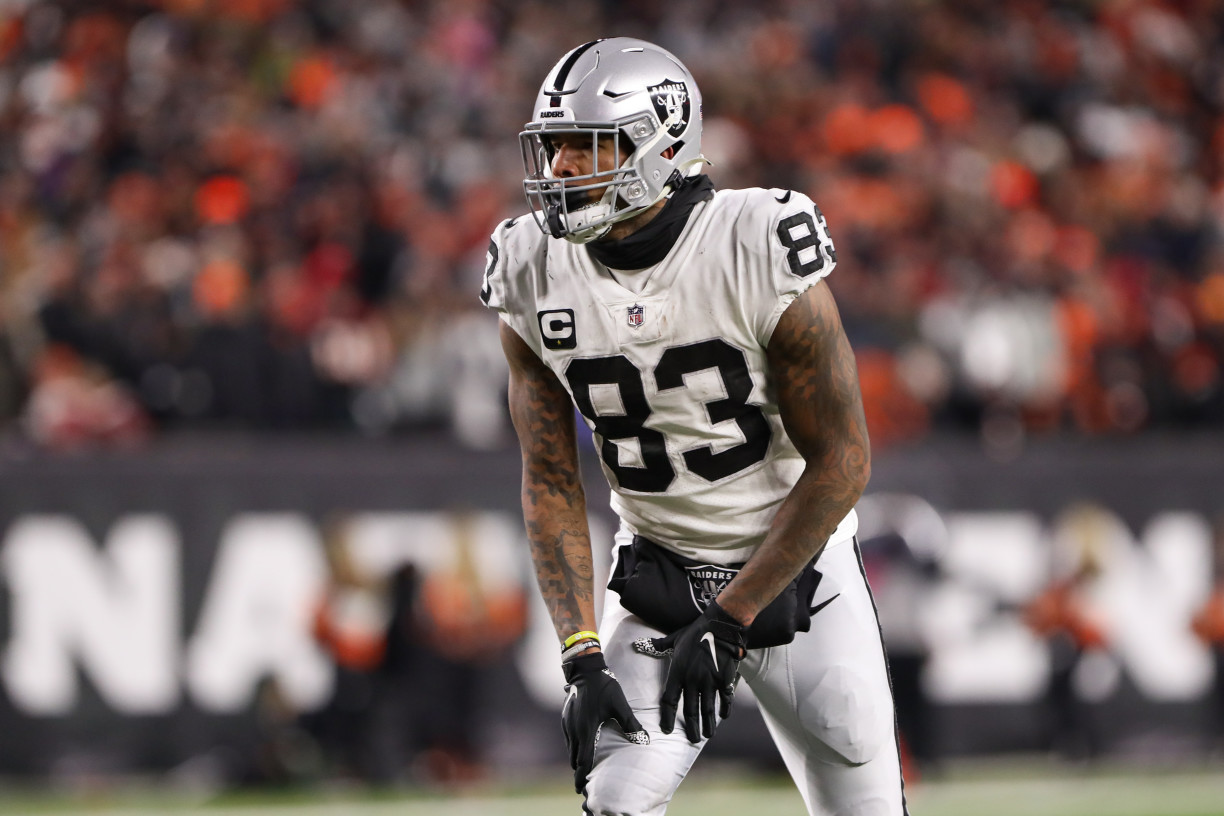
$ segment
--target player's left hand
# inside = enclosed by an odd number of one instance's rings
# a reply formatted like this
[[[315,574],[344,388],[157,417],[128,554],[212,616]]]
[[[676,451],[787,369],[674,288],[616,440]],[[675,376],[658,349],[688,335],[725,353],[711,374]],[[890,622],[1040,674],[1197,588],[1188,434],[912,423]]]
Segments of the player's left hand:
[[[711,602],[701,617],[684,628],[662,638],[640,638],[633,643],[636,651],[652,657],[671,656],[660,708],[660,728],[665,733],[671,733],[674,728],[677,707],[682,695],[685,733],[690,742],[697,743],[702,737],[709,738],[715,729],[715,696],[719,698],[719,719],[729,716],[732,698],[739,675],[739,665],[746,653],[746,628],[726,612],[715,602]]]
[[[567,685],[568,696],[562,710],[562,724],[574,776],[575,792],[582,793],[594,763],[594,754],[602,726],[609,720],[614,721],[621,729],[629,742],[639,745],[649,744],[649,736],[634,714],[615,676],[607,666],[602,653],[591,653],[579,656],[563,664]]]

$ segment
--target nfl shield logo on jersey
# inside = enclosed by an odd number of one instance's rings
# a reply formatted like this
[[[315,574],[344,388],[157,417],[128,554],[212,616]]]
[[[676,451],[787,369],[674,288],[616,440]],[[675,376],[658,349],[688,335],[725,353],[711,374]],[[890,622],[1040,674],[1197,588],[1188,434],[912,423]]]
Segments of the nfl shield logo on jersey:
[[[714,565],[702,565],[685,567],[693,600],[699,611],[703,612],[737,574],[737,570]]]
[[[644,319],[644,306],[636,304],[627,307],[627,315],[628,325],[633,328],[637,328],[643,325]]]

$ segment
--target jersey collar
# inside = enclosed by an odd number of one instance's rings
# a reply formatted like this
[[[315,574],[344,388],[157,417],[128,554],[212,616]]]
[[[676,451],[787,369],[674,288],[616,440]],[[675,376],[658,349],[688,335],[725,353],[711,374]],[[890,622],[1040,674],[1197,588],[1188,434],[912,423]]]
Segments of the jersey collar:
[[[653,266],[663,260],[672,249],[684,228],[693,209],[698,203],[714,198],[714,184],[708,176],[700,175],[688,180],[673,192],[667,203],[655,218],[639,230],[623,239],[616,241],[595,241],[584,245],[592,258],[607,267],[619,270],[635,270]]]

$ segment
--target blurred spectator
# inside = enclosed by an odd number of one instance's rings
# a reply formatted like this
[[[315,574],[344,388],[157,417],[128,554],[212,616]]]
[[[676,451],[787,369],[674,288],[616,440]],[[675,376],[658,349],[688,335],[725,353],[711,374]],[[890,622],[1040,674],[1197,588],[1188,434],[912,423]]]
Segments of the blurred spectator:
[[[31,438],[54,450],[71,450],[94,443],[133,443],[142,440],[148,431],[148,420],[141,408],[122,385],[104,378],[72,349],[66,346],[49,345],[40,353],[25,408],[25,426]]]
[[[374,677],[373,715],[370,719],[370,743],[373,747],[371,780],[384,785],[403,781],[412,771],[418,755],[426,746],[421,725],[437,702],[429,696],[428,644],[424,636],[420,596],[420,576],[414,564],[403,564],[391,575],[389,591],[390,610],[385,637],[385,650]]]
[[[451,423],[466,443],[486,447],[502,437],[484,429],[501,392],[494,324],[473,313],[489,232],[499,219],[522,212],[517,132],[527,116],[544,55],[594,37],[630,33],[659,42],[690,64],[704,91],[711,174],[721,186],[767,185],[800,189],[821,204],[838,244],[840,270],[830,279],[861,363],[873,434],[881,444],[905,442],[941,427],[979,432],[991,453],[1010,457],[1028,435],[1068,429],[1091,434],[1130,434],[1150,428],[1217,427],[1224,418],[1224,12],[1218,3],[1141,1],[1114,3],[839,0],[825,3],[583,4],[561,16],[543,3],[291,0],[93,4],[26,0],[0,10],[0,416],[29,415],[28,431],[43,443],[40,372],[49,345],[69,347],[85,362],[92,385],[124,396],[148,429],[207,426],[358,428],[367,433]],[[99,431],[73,438],[130,440],[137,435]]]
[[[427,705],[421,707],[419,720],[424,774],[432,781],[448,785],[468,783],[479,780],[485,773],[481,743],[482,729],[479,701],[490,698],[481,687],[490,678],[489,667],[495,667],[522,635],[526,627],[527,599],[520,584],[492,587],[482,580],[478,567],[475,517],[462,512],[456,515],[455,561],[452,568],[435,571],[425,578],[421,587],[421,622],[425,647],[419,654],[417,690]]]
[[[359,571],[353,562],[348,542],[347,519],[333,516],[323,526],[324,542],[330,573],[329,583],[316,611],[314,622],[314,636],[330,655],[334,666],[334,688],[331,699],[323,709],[310,715],[311,730],[325,753],[329,775],[365,780],[374,779],[381,760],[372,741],[375,718],[376,671],[383,661],[387,646],[386,637],[391,610],[386,586],[380,581]]]
[[[480,575],[476,518],[464,512],[454,515],[456,540],[440,564],[419,571],[413,563],[402,564],[388,576],[375,576],[357,567],[343,515],[328,519],[323,528],[331,580],[315,617],[315,636],[326,648],[335,665],[335,691],[326,707],[306,718],[329,763],[328,774],[382,784],[417,781],[449,785],[476,781],[484,775],[480,700],[489,698],[482,685],[489,681],[489,668],[504,664],[506,654],[526,630],[527,598],[518,583],[489,582]]]
[[[1109,513],[1094,505],[1076,505],[1068,510],[1066,523],[1056,525],[1067,532],[1063,540],[1055,540],[1050,584],[1024,608],[1024,619],[1034,632],[1047,641],[1050,658],[1050,679],[1046,694],[1048,748],[1071,759],[1092,759],[1101,752],[1100,738],[1088,702],[1084,700],[1078,685],[1087,658],[1108,648],[1105,623],[1092,595],[1095,583],[1106,567],[1104,560],[1108,551]]]

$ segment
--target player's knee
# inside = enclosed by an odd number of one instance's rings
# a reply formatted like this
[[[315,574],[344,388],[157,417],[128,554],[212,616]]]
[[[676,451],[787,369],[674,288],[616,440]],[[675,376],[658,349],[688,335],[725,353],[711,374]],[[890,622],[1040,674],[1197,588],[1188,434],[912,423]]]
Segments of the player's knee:
[[[589,778],[585,790],[585,811],[595,816],[650,816],[663,813],[674,789],[656,774],[642,768],[601,768],[597,766]]]
[[[825,674],[800,710],[800,717],[807,729],[848,765],[862,765],[872,760],[887,746],[891,746],[893,735],[893,713],[890,693],[847,668],[835,666]]]

